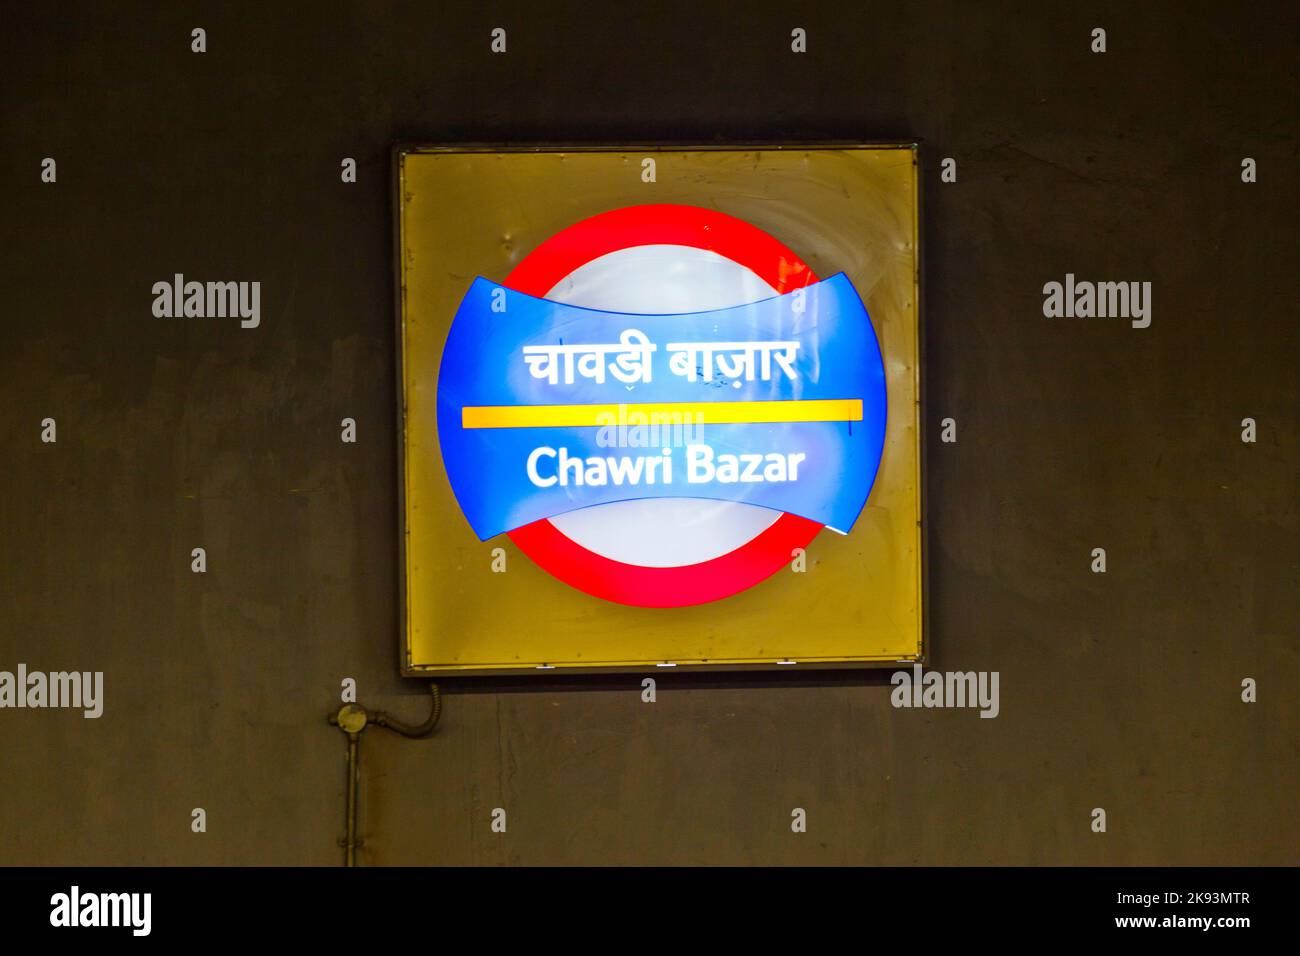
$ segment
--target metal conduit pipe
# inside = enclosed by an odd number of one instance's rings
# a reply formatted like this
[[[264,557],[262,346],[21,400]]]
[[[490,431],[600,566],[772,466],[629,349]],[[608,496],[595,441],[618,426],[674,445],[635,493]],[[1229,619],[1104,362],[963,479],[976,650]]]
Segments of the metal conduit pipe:
[[[359,744],[362,731],[371,723],[410,738],[424,738],[431,734],[439,721],[442,711],[441,694],[437,684],[430,682],[429,687],[431,698],[431,712],[426,720],[418,724],[409,724],[392,717],[384,712],[368,713],[362,705],[355,703],[344,704],[337,712],[328,715],[327,721],[348,735],[347,765],[346,836],[339,842],[344,851],[344,867],[356,866],[356,850],[362,843],[357,837],[359,774]]]

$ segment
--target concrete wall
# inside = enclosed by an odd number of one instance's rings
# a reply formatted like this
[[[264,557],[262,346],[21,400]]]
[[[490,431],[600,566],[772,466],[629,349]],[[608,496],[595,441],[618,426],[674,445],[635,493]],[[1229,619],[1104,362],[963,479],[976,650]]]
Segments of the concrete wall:
[[[419,743],[370,729],[363,740],[363,864],[486,863],[1296,863],[1297,387],[1294,12],[1289,5],[959,4],[638,5],[587,15],[580,4],[317,5],[317,13],[256,4],[131,11],[89,4],[13,8],[0,32],[0,289],[0,668],[104,670],[108,705],[98,721],[64,711],[0,710],[0,863],[335,864],[342,830],[345,740],[324,722],[344,676],[357,678],[365,704],[419,718],[423,685],[397,677],[394,394],[388,151],[394,140],[917,138],[925,140],[931,637],[937,667],[1001,672],[1001,715],[891,709],[884,675],[662,677],[656,705],[640,703],[638,678],[450,683],[439,734]],[[176,272],[263,282],[263,326],[152,317],[150,285]],[[1041,286],[1065,276],[1153,282],[1153,324],[1043,318]],[[933,441],[945,416],[959,420],[958,444]],[[508,55],[488,53],[491,27],[508,28]],[[941,156],[959,159],[958,183],[938,182]],[[788,53],[791,27],[808,29],[809,53]],[[341,157],[359,159],[359,183],[339,183]],[[359,444],[339,443],[341,417],[358,420]],[[489,832],[491,808],[509,809],[509,833]],[[190,573],[190,548],[207,548],[208,573]],[[1108,573],[1089,573],[1091,548],[1107,548]],[[58,159],[57,185],[38,181],[44,156]],[[1108,53],[1088,52],[1094,26],[1108,29]],[[1258,160],[1259,183],[1240,182],[1242,157]],[[790,833],[791,808],[808,810],[808,833]],[[208,53],[190,53],[190,29],[207,29]],[[208,833],[190,833],[191,808],[207,809]],[[1239,441],[1243,417],[1258,419],[1258,443]],[[1244,677],[1259,680],[1259,703],[1240,702]],[[1108,810],[1108,833],[1090,832],[1091,808]],[[57,444],[39,441],[44,417],[57,419]]]

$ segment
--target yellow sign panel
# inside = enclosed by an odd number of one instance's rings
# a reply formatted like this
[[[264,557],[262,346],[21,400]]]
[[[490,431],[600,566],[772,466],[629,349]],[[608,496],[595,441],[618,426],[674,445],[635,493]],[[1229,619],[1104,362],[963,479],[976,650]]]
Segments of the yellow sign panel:
[[[716,668],[877,665],[922,659],[924,651],[920,419],[918,174],[914,144],[767,148],[398,149],[396,156],[403,512],[403,669],[406,674],[539,673],[557,669]]]

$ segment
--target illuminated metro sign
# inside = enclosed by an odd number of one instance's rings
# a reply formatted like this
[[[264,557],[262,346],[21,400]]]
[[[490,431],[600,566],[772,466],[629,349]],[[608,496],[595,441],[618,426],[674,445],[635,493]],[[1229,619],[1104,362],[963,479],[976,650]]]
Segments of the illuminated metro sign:
[[[782,514],[799,517],[791,546],[805,545],[810,524],[848,533],[866,502],[880,456],[885,428],[886,398],[881,357],[866,309],[843,273],[821,282],[795,255],[755,228],[719,212],[680,205],[644,205],[614,210],[573,225],[531,253],[501,285],[480,277],[472,283],[455,315],[440,364],[438,425],[444,465],[463,513],[482,541],[508,531],[523,551],[558,578],[598,597],[641,606],[672,606],[724,598],[789,564],[791,549],[754,542],[767,528],[718,557],[651,566],[634,560],[594,562],[550,541],[557,531],[527,527],[570,512],[618,502],[643,501],[636,516],[592,510],[589,518],[613,524],[616,533],[661,537],[664,530],[684,505],[655,499],[705,499],[759,508],[772,525]],[[682,273],[698,250],[775,279],[770,288],[735,284],[739,298],[765,297],[701,311],[656,314],[653,275]],[[593,260],[622,253],[639,256],[650,247],[657,254],[640,262],[641,277],[623,288],[645,291],[648,304],[622,312],[584,307],[528,294],[527,289],[550,293]],[[748,559],[728,558],[738,547]]]
[[[698,169],[665,190],[677,161],[725,179],[730,160],[743,188],[755,151],[654,151],[660,169],[652,186],[629,174],[622,151],[399,151],[404,442],[404,669],[413,673],[683,664],[717,666],[894,662],[921,656],[915,178],[913,148],[824,150],[829,163],[868,159],[855,184],[866,198],[892,183],[900,193],[856,249],[833,205],[797,210],[805,220],[825,208],[831,243],[797,219],[791,233],[814,240],[807,253],[770,228],[774,201],[721,203],[732,190],[703,187]],[[820,624],[823,634],[789,634],[779,648],[759,630],[785,622]],[[796,176],[798,152],[763,151],[768,171]],[[503,161],[536,192],[492,191]],[[465,249],[439,230],[482,230],[485,240]],[[435,197],[443,204],[463,205],[477,194],[479,216],[420,202]],[[879,327],[858,286],[876,293],[885,323]],[[703,629],[698,648],[683,653],[682,627]],[[580,216],[596,172],[598,203],[597,211]],[[840,609],[799,607],[801,599],[838,602]],[[652,189],[676,201],[641,202]]]

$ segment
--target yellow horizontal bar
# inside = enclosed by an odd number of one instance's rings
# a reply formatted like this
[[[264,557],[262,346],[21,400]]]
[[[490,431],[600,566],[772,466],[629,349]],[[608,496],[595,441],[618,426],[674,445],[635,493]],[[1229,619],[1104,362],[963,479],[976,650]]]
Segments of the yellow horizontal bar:
[[[821,400],[710,402],[609,404],[587,405],[489,406],[463,408],[462,425],[465,429],[498,428],[635,426],[641,424],[725,424],[862,421],[863,413],[861,399],[827,399]]]

